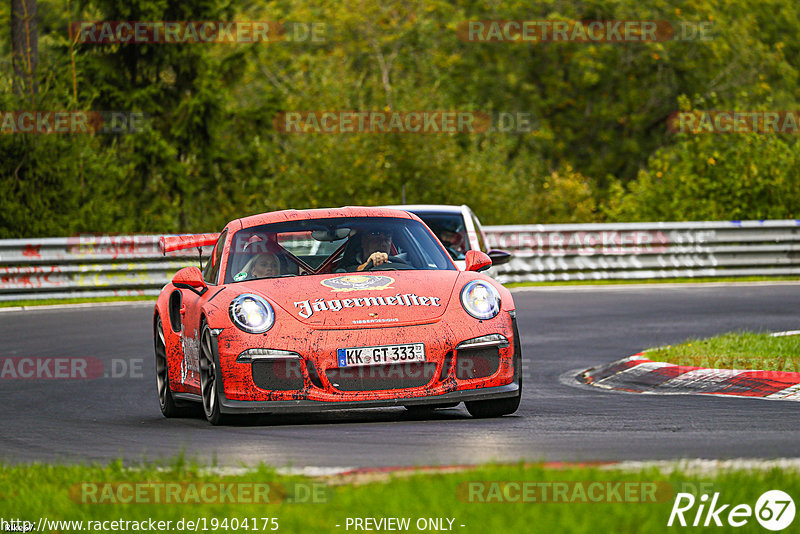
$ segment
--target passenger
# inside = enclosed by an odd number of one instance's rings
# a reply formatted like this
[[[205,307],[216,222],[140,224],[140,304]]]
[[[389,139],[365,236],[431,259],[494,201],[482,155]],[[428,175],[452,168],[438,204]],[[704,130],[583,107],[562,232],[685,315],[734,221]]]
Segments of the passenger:
[[[273,254],[267,253],[257,256],[250,267],[249,278],[271,278],[281,276],[281,266],[278,257]]]

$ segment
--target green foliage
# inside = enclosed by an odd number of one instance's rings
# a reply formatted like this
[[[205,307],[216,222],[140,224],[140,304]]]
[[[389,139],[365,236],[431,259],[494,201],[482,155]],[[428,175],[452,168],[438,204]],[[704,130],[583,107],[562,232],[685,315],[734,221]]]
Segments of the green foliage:
[[[250,532],[257,517],[259,532],[275,528],[261,518],[278,518],[278,532],[342,532],[348,518],[379,518],[407,518],[413,532],[419,519],[450,518],[453,531],[478,532],[528,532],[534,524],[536,531],[582,533],[609,532],[664,533],[678,493],[690,493],[698,502],[684,515],[689,526],[697,513],[701,521],[708,517],[699,508],[701,496],[719,493],[717,507],[720,524],[727,526],[729,508],[743,503],[752,509],[765,491],[779,489],[794,497],[800,489],[797,467],[752,467],[753,462],[705,462],[656,462],[650,466],[621,468],[563,463],[556,466],[541,463],[489,464],[447,472],[373,472],[315,479],[277,474],[273,468],[263,465],[238,475],[220,475],[179,458],[166,466],[147,465],[129,467],[119,461],[106,465],[0,465],[0,512],[5,519],[20,518],[36,525],[39,519],[50,522],[75,521],[83,524],[62,525],[61,532],[78,532],[99,522],[124,521],[146,522],[171,521],[170,530],[192,530],[177,527],[178,521],[204,521],[208,531],[226,531],[234,518],[238,527],[247,518]],[[750,515],[736,532],[765,532],[755,517]],[[252,488],[269,484],[269,502],[264,502]],[[711,530],[732,531],[716,526],[710,518]],[[169,482],[172,492],[163,492]]]
[[[770,0],[756,4],[737,0],[580,2],[499,0],[485,4],[470,1],[362,0],[258,0],[242,3],[207,0],[76,0],[68,13],[61,1],[39,0],[40,92],[32,107],[41,110],[120,110],[148,114],[148,127],[138,133],[93,135],[0,135],[0,237],[64,235],[76,232],[154,232],[215,231],[231,218],[274,209],[400,202],[404,191],[407,202],[469,203],[486,224],[651,220],[783,218],[799,216],[796,138],[767,134],[670,134],[665,120],[676,109],[794,110],[800,97],[800,4],[791,0]],[[295,110],[464,110],[531,114],[535,128],[530,132],[467,134],[292,134],[276,131],[273,120],[278,112]],[[324,24],[323,40],[228,44],[77,44],[74,49],[74,74],[67,26],[76,20],[266,20]],[[459,24],[471,20],[652,20],[669,21],[677,31],[701,22],[711,25],[708,38],[640,43],[527,43],[467,42],[459,38]],[[31,110],[31,103],[12,95],[8,35],[0,45],[0,103],[3,110]]]
[[[682,139],[675,145],[661,149],[654,154],[648,165],[626,189],[617,183],[613,186],[607,212],[609,219],[624,221],[655,220],[749,220],[792,218],[800,217],[800,178],[797,173],[800,157],[797,144],[775,135],[753,134],[736,135],[720,134],[697,135]]]
[[[675,143],[655,151],[646,168],[626,188],[618,181],[611,186],[606,213],[609,219],[624,221],[653,220],[750,220],[800,217],[800,176],[796,173],[800,159],[800,148],[795,139],[785,134],[745,133],[736,134],[716,133],[681,134],[675,135]],[[683,107],[688,107],[688,99],[682,98]]]

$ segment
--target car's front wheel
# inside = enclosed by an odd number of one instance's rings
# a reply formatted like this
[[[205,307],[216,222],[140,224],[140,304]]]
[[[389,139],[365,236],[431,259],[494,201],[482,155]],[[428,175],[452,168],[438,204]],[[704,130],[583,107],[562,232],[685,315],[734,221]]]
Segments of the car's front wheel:
[[[519,387],[516,395],[512,397],[481,401],[474,401],[464,402],[469,413],[476,418],[487,418],[498,417],[511,414],[517,411],[521,400],[523,385],[522,355],[520,337],[517,329],[516,322],[513,322],[514,344],[514,360],[515,380],[518,376],[518,381]]]
[[[521,397],[521,389],[519,394],[513,397],[499,399],[480,401],[473,401],[465,402],[466,407],[471,416],[477,418],[489,418],[498,417],[516,412],[519,406]]]
[[[192,415],[191,407],[182,405],[175,401],[170,385],[164,333],[162,323],[159,316],[156,321],[155,334],[154,339],[156,372],[159,404],[162,413],[166,418],[183,417]]]
[[[464,403],[468,411],[474,418],[489,418],[498,417],[511,414],[517,411],[521,400],[522,392],[522,372],[519,366],[522,358],[517,358],[515,362],[519,371],[519,388],[517,394],[512,397],[480,401],[469,401]]]
[[[220,410],[218,391],[219,384],[218,384],[216,368],[216,358],[211,331],[207,324],[203,323],[201,330],[200,356],[199,360],[201,393],[204,412],[207,420],[213,425],[218,425],[223,423],[225,419]]]

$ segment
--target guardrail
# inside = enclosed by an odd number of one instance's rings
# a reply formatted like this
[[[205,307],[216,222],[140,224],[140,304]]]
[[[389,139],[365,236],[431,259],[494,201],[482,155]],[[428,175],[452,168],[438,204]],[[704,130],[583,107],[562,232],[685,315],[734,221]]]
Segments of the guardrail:
[[[0,301],[67,298],[133,296],[157,296],[160,290],[177,270],[188,265],[198,265],[198,251],[186,250],[163,256],[159,248],[159,236],[82,235],[64,238],[0,240]],[[209,257],[211,246],[203,250],[203,258]]]
[[[485,228],[490,248],[507,249],[515,254],[509,263],[494,270],[497,279],[504,282],[671,278],[767,276],[800,276],[800,220],[766,220],[762,221],[625,223],[595,224],[494,226]]]
[[[636,223],[492,226],[484,228],[490,248],[510,250],[514,255],[508,264],[492,269],[492,274],[501,282],[669,278],[684,277],[800,276],[800,220],[769,220],[761,221]],[[162,256],[158,244],[158,236],[110,236],[83,235],[66,238],[0,240],[0,301],[84,297],[155,296],[176,270],[187,265],[198,265],[198,251],[186,250]],[[204,259],[211,253],[208,246],[203,252]]]

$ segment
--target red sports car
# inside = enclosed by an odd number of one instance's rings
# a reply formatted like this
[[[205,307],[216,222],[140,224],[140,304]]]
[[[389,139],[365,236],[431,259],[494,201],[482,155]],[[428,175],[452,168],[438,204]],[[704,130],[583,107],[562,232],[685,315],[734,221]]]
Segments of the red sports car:
[[[214,245],[202,273],[197,267],[182,268],[163,289],[156,304],[153,321],[158,390],[161,411],[167,418],[185,414],[190,403],[201,403],[210,423],[220,424],[228,414],[280,413],[392,406],[421,410],[455,406],[462,401],[474,417],[494,417],[516,412],[522,393],[521,351],[512,296],[503,286],[479,272],[491,266],[490,257],[479,251],[468,251],[465,271],[459,271],[440,242],[417,216],[403,211],[380,208],[352,207],[300,211],[290,210],[251,216],[229,222],[221,233],[162,237],[162,252]]]

